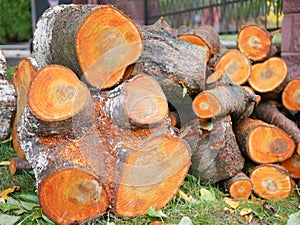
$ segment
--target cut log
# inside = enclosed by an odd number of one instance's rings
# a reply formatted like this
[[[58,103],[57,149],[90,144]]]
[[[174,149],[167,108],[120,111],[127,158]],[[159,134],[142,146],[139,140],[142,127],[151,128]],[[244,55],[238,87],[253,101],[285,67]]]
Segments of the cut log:
[[[266,101],[262,101],[256,106],[254,114],[255,117],[268,123],[276,126],[283,130],[285,133],[292,137],[296,145],[296,150],[300,155],[300,130],[297,126],[295,122],[289,119],[283,114],[278,110],[276,102]]]
[[[28,105],[31,111],[40,122],[35,121],[32,126],[40,125],[37,127],[32,127],[32,131],[38,129],[41,135],[46,135],[63,132],[66,129],[79,129],[83,124],[88,123],[92,116],[93,111],[92,108],[90,92],[85,84],[81,82],[71,70],[63,66],[57,65],[50,65],[42,68],[36,73],[30,84],[28,94]]]
[[[176,110],[181,118],[181,123],[183,124],[187,122],[189,118],[196,118],[191,108],[192,97],[205,89],[206,72],[205,51],[203,47],[194,45],[185,41],[181,40],[164,30],[154,28],[150,26],[139,26],[140,30],[142,34],[144,42],[144,49],[142,54],[135,66],[133,75],[137,75],[143,73],[153,77],[161,86],[169,102]],[[190,116],[185,116],[188,112]],[[183,119],[187,117],[187,120]]]
[[[203,46],[206,50],[206,62],[209,62],[210,58],[219,53],[220,49],[220,41],[218,32],[214,29],[214,27],[207,25],[203,26],[201,26],[197,28],[190,28],[185,26],[180,28],[178,32],[178,37],[181,39],[194,44],[196,45]]]
[[[0,47],[0,79],[4,80],[6,76],[7,65],[6,64],[6,58],[5,58],[3,50]]]
[[[281,166],[285,168],[288,172],[291,178],[299,179],[300,177],[300,155],[298,153],[294,153],[290,158],[282,162],[281,161]]]
[[[261,63],[257,63],[252,66],[251,74],[248,80],[249,83],[252,88],[256,91],[262,93],[272,92],[273,93],[280,93],[286,84],[288,77],[288,69],[286,64],[284,60],[278,57],[273,57]]]
[[[60,5],[47,9],[40,18],[37,24],[33,39],[33,54],[40,66],[45,66],[51,64],[57,64],[65,66],[71,69],[79,76],[84,74],[84,78],[93,86],[101,88],[108,88],[121,81],[123,75],[127,76],[127,67],[134,63],[142,52],[143,46],[140,32],[133,21],[123,14],[121,11],[110,5]]]
[[[224,186],[225,190],[229,192],[230,196],[234,199],[243,200],[247,200],[250,196],[252,192],[252,184],[250,178],[246,176],[243,172],[240,172],[233,177],[228,180],[224,181]]]
[[[168,103],[166,98],[162,90],[157,81],[150,77],[146,75],[138,75],[124,83],[108,93],[107,97],[103,101],[105,105],[105,112],[107,117],[112,120],[112,123],[124,128],[130,129],[130,128],[134,129],[143,127],[154,126],[160,122],[167,117],[168,113]]]
[[[9,169],[12,175],[13,174],[14,174],[18,172],[26,170],[30,170],[31,169],[31,165],[29,163],[25,158],[11,158],[10,160],[10,164]]]
[[[251,181],[253,185],[253,190],[255,194],[264,199],[285,199],[291,194],[292,190],[292,183],[288,173],[284,168],[278,165],[272,164],[267,164],[263,165],[260,165],[256,167],[251,171],[250,176]]]
[[[244,159],[242,156],[236,141],[235,134],[233,133],[230,115],[225,117],[219,118],[213,121],[213,129],[210,131],[206,131],[199,128],[200,123],[199,120],[194,120],[182,127],[179,135],[188,142],[192,150],[192,164],[189,172],[200,179],[200,182],[206,182],[215,183],[219,181],[228,179],[234,176],[242,170],[244,166]]]
[[[235,83],[241,85],[247,82],[251,72],[251,64],[249,60],[243,53],[238,50],[234,49],[231,49],[219,57],[219,58],[215,63],[214,67],[215,71],[221,69],[223,69],[231,80]]]
[[[237,42],[237,46],[239,50],[249,57],[250,60],[255,61],[260,61],[264,60],[271,54],[272,48],[272,37],[270,33],[268,31],[256,24],[246,24],[239,29],[238,33]]]
[[[204,91],[198,94],[193,101],[192,106],[193,106],[193,110],[198,117],[203,118],[211,118],[224,115],[230,114],[234,114],[233,117],[234,120],[238,120],[240,116],[242,116],[244,111],[249,107],[251,102],[256,102],[260,101],[260,96],[251,94],[244,90],[241,86],[237,85],[231,85],[230,83],[225,86],[218,86],[212,89]]]
[[[12,139],[13,147],[19,158],[23,158],[25,157],[20,147],[18,134],[17,129],[18,124],[20,120],[22,114],[27,104],[27,97],[29,85],[33,77],[37,71],[38,66],[33,58],[32,59],[26,58],[22,58],[19,62],[14,72],[13,79],[13,84],[16,92],[17,98],[17,103],[16,111],[12,124]]]
[[[16,95],[15,90],[12,84],[11,84],[6,80],[4,80],[0,79],[0,125],[1,123],[0,130],[0,142],[7,140],[10,137],[11,133],[11,122],[15,113],[16,107]]]
[[[300,78],[296,78],[294,79],[289,81],[285,87],[284,88],[281,95],[282,99],[282,103],[288,110],[295,111],[300,111]]]
[[[295,144],[292,138],[289,137],[284,131],[277,127],[273,125],[264,122],[260,120],[247,118],[247,119],[238,122],[235,127],[235,131],[238,143],[244,155],[248,157],[253,161],[259,164],[265,164],[270,163],[281,162],[291,157],[295,149]]]

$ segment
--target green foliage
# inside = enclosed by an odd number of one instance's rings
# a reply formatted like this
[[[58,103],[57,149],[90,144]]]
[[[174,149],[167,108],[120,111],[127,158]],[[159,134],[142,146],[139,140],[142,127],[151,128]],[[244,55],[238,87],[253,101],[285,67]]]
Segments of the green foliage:
[[[28,41],[32,36],[32,27],[31,4],[31,0],[1,0],[0,3],[0,44],[5,44],[9,42],[13,42]]]

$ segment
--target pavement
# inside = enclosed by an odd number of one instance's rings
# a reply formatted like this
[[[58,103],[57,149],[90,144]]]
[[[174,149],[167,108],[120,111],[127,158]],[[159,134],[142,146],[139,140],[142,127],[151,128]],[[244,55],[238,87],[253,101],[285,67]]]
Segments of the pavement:
[[[22,43],[13,44],[5,45],[0,45],[0,49],[2,49],[3,50],[7,65],[14,66],[16,66],[18,63],[20,59],[25,58],[31,56],[30,47],[30,42],[26,42]]]

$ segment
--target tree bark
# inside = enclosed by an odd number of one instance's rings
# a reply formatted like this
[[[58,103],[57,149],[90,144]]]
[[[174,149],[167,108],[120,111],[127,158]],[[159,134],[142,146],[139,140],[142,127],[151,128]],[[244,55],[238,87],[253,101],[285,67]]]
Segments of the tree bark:
[[[247,118],[247,119],[240,121],[235,127],[235,131],[238,143],[244,155],[248,157],[253,161],[259,164],[273,163],[277,162],[281,162],[291,157],[295,149],[295,144],[292,138],[289,137],[284,131],[277,127],[273,125],[264,122],[260,120]]]
[[[206,182],[215,183],[219,181],[228,179],[232,177],[242,170],[244,166],[244,160],[237,144],[235,136],[232,129],[231,120],[230,115],[225,117],[219,118],[213,121],[213,129],[210,131],[201,130],[199,127],[199,120],[190,121],[192,122],[181,128],[181,137],[187,141],[193,151],[192,154],[192,164],[189,172],[199,178],[201,182]]]
[[[0,79],[4,80],[6,76],[7,65],[6,64],[6,59],[4,55],[3,51],[0,47]]]

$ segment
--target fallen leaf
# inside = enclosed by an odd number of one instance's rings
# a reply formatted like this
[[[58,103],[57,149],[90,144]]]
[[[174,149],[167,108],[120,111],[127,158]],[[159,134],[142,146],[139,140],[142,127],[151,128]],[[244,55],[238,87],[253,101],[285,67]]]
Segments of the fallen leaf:
[[[180,221],[178,225],[193,225],[192,221],[189,217],[185,216],[180,220]]]
[[[157,210],[155,210],[152,206],[147,210],[147,214],[152,217],[158,217],[163,218],[161,217],[166,218],[167,218],[167,215],[164,213],[163,213],[161,209]]]
[[[0,192],[0,198],[2,198],[6,200],[7,200],[9,194],[14,193],[12,192],[20,190],[20,187],[18,186],[14,186],[10,188],[8,188]]]
[[[234,209],[237,209],[238,205],[239,207],[239,202],[227,197],[226,197],[223,199],[225,203],[229,206]]]
[[[299,211],[295,213],[294,213],[290,215],[289,215],[286,225],[296,225],[300,224],[300,211]]]
[[[187,202],[190,202],[190,199],[187,194],[186,195],[183,191],[179,190],[178,189],[177,196],[181,198]]]
[[[240,211],[240,215],[243,216],[247,215],[253,212],[254,211],[250,208],[244,208]]]
[[[201,197],[200,195],[201,199],[202,199],[206,201],[214,201],[216,200],[215,195],[215,193],[204,188],[201,188],[200,191]]]
[[[286,221],[288,219],[286,217],[278,214],[274,214],[274,216],[282,220],[282,221]]]
[[[1,224],[5,225],[3,224],[8,225],[13,225],[18,221],[19,221],[21,217],[19,216],[13,216],[2,214],[0,214],[0,224],[3,225]]]
[[[200,122],[198,128],[203,129],[209,131],[211,131],[213,128],[213,123],[209,122]]]

